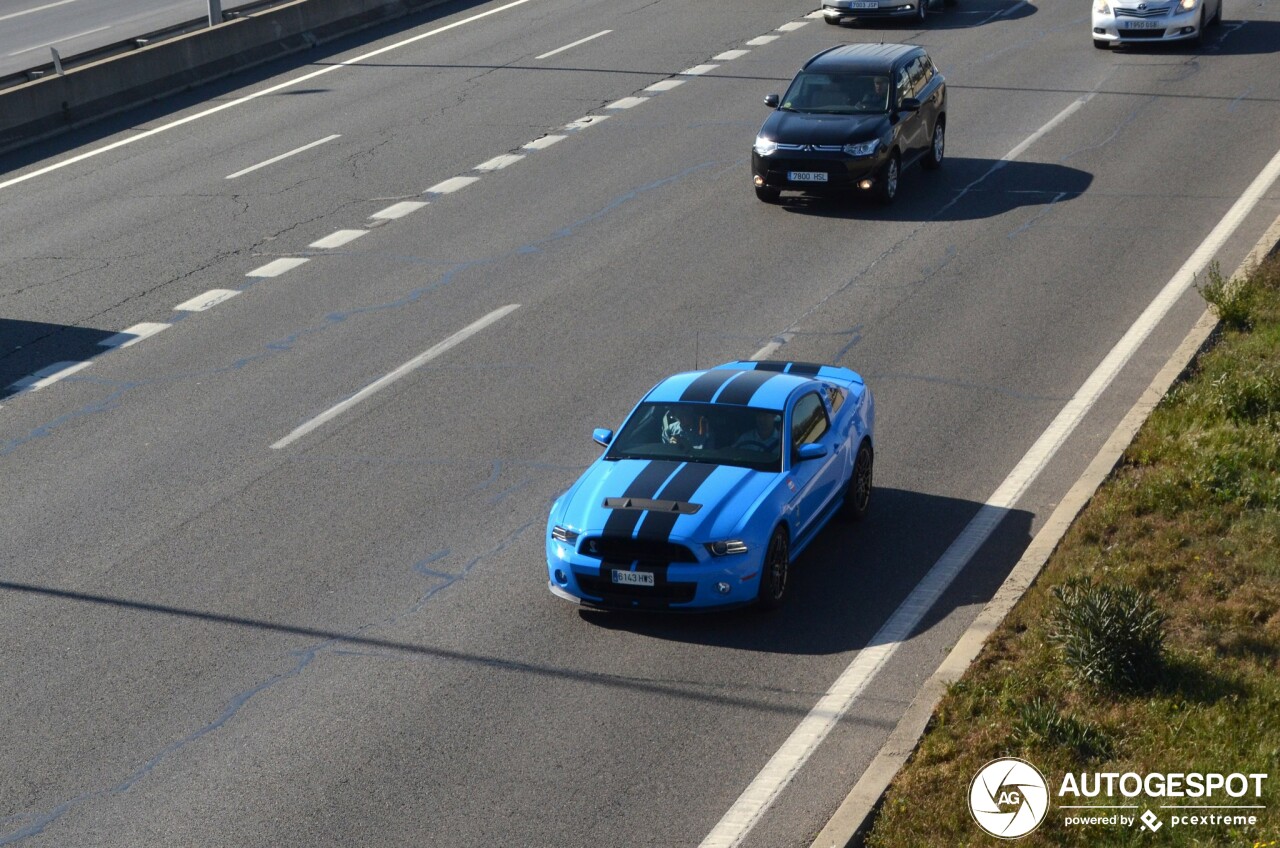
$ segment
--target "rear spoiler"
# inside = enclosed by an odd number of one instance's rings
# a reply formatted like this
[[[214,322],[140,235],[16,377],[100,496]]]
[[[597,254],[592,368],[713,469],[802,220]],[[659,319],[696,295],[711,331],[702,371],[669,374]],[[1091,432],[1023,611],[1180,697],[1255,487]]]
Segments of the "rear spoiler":
[[[790,361],[786,362],[769,360],[761,361],[746,360],[727,363],[715,367],[718,369],[774,371],[805,377],[810,377],[860,385],[864,384],[862,377],[850,369],[844,367],[817,363]]]

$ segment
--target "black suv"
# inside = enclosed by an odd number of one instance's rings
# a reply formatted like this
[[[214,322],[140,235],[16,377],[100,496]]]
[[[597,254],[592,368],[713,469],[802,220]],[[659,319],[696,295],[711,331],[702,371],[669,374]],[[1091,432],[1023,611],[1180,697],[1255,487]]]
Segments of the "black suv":
[[[946,81],[925,51],[916,45],[850,44],[826,50],[809,59],[781,99],[776,93],[765,97],[765,104],[775,108],[754,141],[752,160],[755,190],[761,201],[776,202],[782,189],[810,193],[871,192],[886,205],[896,198],[902,168],[919,159],[925,169],[939,169],[944,159],[946,116]]]

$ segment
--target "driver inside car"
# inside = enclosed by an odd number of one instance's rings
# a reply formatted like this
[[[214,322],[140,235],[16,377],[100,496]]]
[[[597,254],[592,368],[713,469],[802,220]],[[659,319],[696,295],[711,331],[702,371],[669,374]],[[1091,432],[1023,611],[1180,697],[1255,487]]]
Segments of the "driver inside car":
[[[733,447],[745,447],[762,450],[766,452],[773,452],[777,450],[780,444],[779,422],[780,416],[773,412],[760,410],[754,413],[753,426],[739,436]]]

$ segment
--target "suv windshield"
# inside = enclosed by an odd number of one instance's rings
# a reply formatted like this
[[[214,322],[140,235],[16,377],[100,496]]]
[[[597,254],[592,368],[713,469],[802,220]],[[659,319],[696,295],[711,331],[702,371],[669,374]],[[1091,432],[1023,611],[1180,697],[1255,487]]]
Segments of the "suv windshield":
[[[883,114],[889,111],[889,77],[885,75],[801,72],[794,80],[782,99],[780,108],[798,112],[833,114]]]
[[[605,456],[606,460],[635,459],[661,459],[740,466],[762,471],[781,471],[782,411],[718,404],[692,403],[643,403],[635,411],[612,442]]]

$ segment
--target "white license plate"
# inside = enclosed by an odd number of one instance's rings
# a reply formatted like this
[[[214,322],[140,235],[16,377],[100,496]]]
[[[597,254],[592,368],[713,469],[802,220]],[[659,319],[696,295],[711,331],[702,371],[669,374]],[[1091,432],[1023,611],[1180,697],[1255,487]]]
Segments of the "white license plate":
[[[795,182],[824,182],[828,181],[828,174],[825,172],[788,172],[788,180]]]
[[[875,9],[879,7],[878,2],[854,2],[850,4],[849,8],[854,9]]]
[[[1163,23],[1156,21],[1152,21],[1138,20],[1136,21],[1125,21],[1125,29],[1131,29],[1146,30],[1163,28]]]
[[[613,584],[627,585],[654,586],[654,574],[649,572],[627,571],[614,569],[612,572],[612,580]]]

